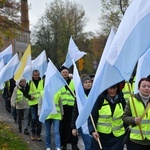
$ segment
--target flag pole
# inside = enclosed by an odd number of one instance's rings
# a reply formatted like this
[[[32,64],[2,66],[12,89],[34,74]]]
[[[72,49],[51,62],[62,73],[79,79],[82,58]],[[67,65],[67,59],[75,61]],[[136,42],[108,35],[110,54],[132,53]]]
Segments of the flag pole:
[[[135,113],[136,117],[138,117],[137,111],[135,105],[131,91],[131,89],[128,81],[127,83],[130,95],[133,105],[133,106]],[[138,124],[140,132],[142,139],[143,141],[144,139],[143,134],[140,123],[139,126]]]
[[[96,127],[92,116],[90,113],[90,118],[95,131],[97,133]],[[74,92],[72,92],[72,90],[68,87],[70,86],[66,85],[68,89],[72,96],[76,99],[76,96]],[[102,147],[101,143],[100,138],[98,138],[98,143],[101,150],[102,148]]]
[[[96,127],[92,116],[90,113],[90,118],[92,122],[92,124],[96,133],[97,133]],[[100,138],[98,138],[98,143],[101,150],[102,148],[102,144],[101,146]]]

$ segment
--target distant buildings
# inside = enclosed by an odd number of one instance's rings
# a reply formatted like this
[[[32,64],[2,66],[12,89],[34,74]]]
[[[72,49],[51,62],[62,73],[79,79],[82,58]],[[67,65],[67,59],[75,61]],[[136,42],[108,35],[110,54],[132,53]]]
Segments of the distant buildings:
[[[13,54],[18,53],[19,57],[21,58],[28,45],[30,42],[30,34],[29,25],[28,8],[28,0],[21,0],[21,27],[19,29],[15,30],[14,31],[16,35],[16,37],[12,39],[7,39],[7,37],[3,37],[5,38],[5,43],[3,47],[0,47],[0,51],[4,50],[7,46],[8,47],[11,43],[13,47]],[[12,22],[11,20],[10,22]]]

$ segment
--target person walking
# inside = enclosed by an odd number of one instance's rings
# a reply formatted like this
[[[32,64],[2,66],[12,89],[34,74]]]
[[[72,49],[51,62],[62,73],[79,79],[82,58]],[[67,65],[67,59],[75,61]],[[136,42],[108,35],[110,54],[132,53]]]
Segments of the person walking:
[[[125,110],[122,118],[125,123],[131,126],[131,131],[129,137],[131,150],[149,150],[150,148],[150,108],[150,79],[146,78],[141,78],[141,79],[138,84],[138,93],[134,94],[133,97],[130,97],[125,108]]]
[[[100,148],[99,144],[98,143],[99,137],[101,142],[102,148],[104,150],[123,150],[124,146],[123,139],[124,139],[125,129],[123,122],[121,117],[122,117],[124,110],[125,105],[126,103],[124,98],[122,92],[120,92],[119,84],[115,84],[117,85],[114,85],[105,90],[102,94],[99,95],[93,108],[91,114],[93,118],[95,126],[96,126],[96,132],[93,125],[93,123],[89,117],[88,121],[88,125],[90,134],[93,136],[93,150],[99,150]]]
[[[88,128],[88,126],[86,130],[87,130],[85,134],[82,128],[82,127],[77,130],[76,127],[75,123],[79,113],[78,110],[77,101],[75,101],[75,104],[73,108],[72,117],[71,126],[72,130],[72,134],[75,136],[77,136],[78,132],[79,132],[82,138],[84,144],[85,150],[92,150],[93,148],[92,140],[92,136],[89,133]],[[88,98],[88,95],[91,89],[92,85],[92,80],[90,76],[88,75],[86,75],[82,77],[81,80],[84,90],[86,98],[87,96]]]
[[[13,91],[16,86],[16,80],[15,82],[14,78],[11,78],[9,81],[10,85],[9,91],[10,95],[11,98]],[[12,111],[13,118],[15,123],[17,122],[17,112],[16,107],[15,107],[11,109]]]
[[[24,122],[24,126],[23,124],[24,130],[24,134],[27,135],[29,134],[28,129],[28,122],[29,110],[29,106],[28,102],[29,98],[31,100],[34,98],[31,96],[27,94],[25,90],[26,86],[26,82],[25,78],[22,77],[19,82],[14,89],[11,99],[11,105],[14,109],[15,106],[17,111],[18,117],[19,134],[20,133],[22,132],[22,119]]]
[[[57,112],[54,114],[49,114],[45,121],[44,126],[45,124],[46,138],[46,150],[51,150],[52,148],[51,142],[52,136],[51,128],[52,129],[54,129],[53,130],[55,145],[56,150],[60,150],[60,135],[59,131],[60,121],[62,119],[63,111],[62,105],[60,97],[60,93],[59,91],[55,94],[54,98],[55,106]],[[42,104],[44,96],[44,91],[42,91],[41,94],[40,99],[38,105],[38,115],[40,115],[42,106]],[[53,128],[52,127],[53,124]]]
[[[64,113],[63,117],[60,123],[60,134],[62,150],[66,150],[67,146],[67,143],[71,143],[72,147],[72,150],[79,150],[78,146],[77,145],[78,141],[78,137],[73,135],[72,134],[71,124],[72,114],[73,107],[75,102],[75,98],[73,92],[74,94],[74,85],[73,81],[69,78],[69,69],[63,66],[59,69],[59,70],[61,74],[68,84],[68,86],[64,86],[64,87],[60,89],[61,94],[61,98],[63,107]]]
[[[5,100],[5,108],[10,114],[11,112],[11,103],[10,98],[11,100],[10,89],[10,84],[9,80],[4,83],[4,87],[2,95],[4,100]]]
[[[40,95],[40,93],[44,88],[44,83],[42,79],[40,77],[40,72],[37,70],[33,70],[32,76],[32,80],[29,81],[27,85],[27,92],[34,97],[34,99],[29,101],[30,110],[31,122],[31,130],[32,136],[31,134],[31,139],[32,141],[36,140],[39,141],[43,140],[41,138],[41,129],[42,124],[39,120],[38,115],[38,103]]]

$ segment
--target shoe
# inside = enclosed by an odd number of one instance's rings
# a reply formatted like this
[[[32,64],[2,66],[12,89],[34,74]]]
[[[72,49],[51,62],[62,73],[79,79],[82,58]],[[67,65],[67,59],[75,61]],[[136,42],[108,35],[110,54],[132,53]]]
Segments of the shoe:
[[[7,108],[5,109],[10,113],[11,113],[11,109]]]
[[[72,145],[72,150],[79,150],[78,146],[76,145]]]
[[[22,127],[19,127],[19,133],[22,133]]]
[[[41,137],[37,137],[37,141],[42,141]]]
[[[60,148],[56,148],[56,150],[62,150]]]
[[[52,150],[49,148],[45,149],[48,150]]]
[[[29,135],[28,129],[25,129],[24,132],[25,135]]]
[[[35,136],[32,135],[31,138],[32,142],[33,141],[35,140]]]

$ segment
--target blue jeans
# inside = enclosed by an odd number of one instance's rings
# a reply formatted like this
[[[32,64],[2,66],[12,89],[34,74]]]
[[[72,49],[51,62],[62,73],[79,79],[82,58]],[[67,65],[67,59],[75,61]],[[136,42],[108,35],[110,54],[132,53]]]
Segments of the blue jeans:
[[[82,128],[79,128],[78,130],[81,135],[83,142],[84,142],[85,150],[92,150],[93,148],[93,143],[92,136],[88,134],[84,134]]]
[[[55,119],[47,119],[45,122],[46,136],[46,148],[51,148],[51,126],[53,123],[54,136],[55,142],[55,146],[56,148],[60,148],[60,138],[59,129],[60,121]]]
[[[38,104],[30,106],[30,110],[31,120],[31,131],[33,136],[35,136],[35,135],[39,137],[41,136],[41,129],[42,123],[39,121],[38,116]]]

